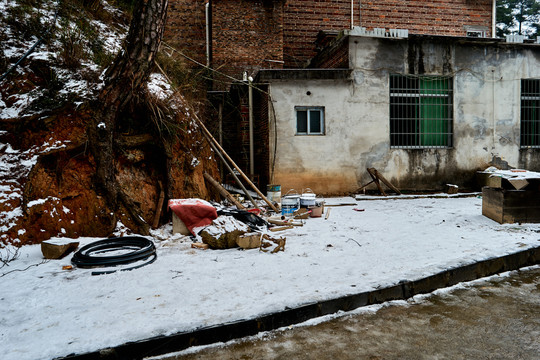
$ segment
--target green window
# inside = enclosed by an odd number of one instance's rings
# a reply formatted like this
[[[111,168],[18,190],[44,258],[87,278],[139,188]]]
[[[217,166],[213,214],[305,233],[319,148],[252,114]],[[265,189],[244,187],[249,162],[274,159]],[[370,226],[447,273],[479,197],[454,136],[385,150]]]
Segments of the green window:
[[[521,100],[520,117],[521,121],[520,132],[520,139],[521,147],[540,147],[540,79],[521,79]]]
[[[451,77],[433,76],[408,76],[392,74],[390,78],[390,143],[392,147],[409,148],[446,148],[452,146],[453,124],[452,86],[453,82]]]
[[[324,135],[324,107],[295,107],[296,115],[296,135]]]

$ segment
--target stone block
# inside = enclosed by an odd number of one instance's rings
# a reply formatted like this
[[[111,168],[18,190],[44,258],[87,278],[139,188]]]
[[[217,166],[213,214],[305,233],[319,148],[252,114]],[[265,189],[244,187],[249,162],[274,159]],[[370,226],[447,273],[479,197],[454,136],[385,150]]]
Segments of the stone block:
[[[80,243],[72,240],[64,239],[49,239],[51,240],[46,240],[41,243],[41,249],[43,256],[47,259],[60,259],[64,257],[73,251],[76,250]]]

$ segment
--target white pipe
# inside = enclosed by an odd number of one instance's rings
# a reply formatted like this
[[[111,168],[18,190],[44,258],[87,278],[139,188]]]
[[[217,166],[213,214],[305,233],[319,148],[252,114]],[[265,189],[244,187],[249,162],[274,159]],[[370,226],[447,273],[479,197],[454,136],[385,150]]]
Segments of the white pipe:
[[[208,1],[205,6],[205,10],[206,28],[206,64],[209,68],[210,64],[210,4]]]
[[[496,36],[496,0],[493,0],[492,11],[492,36],[490,37],[495,38]]]
[[[351,31],[354,27],[354,0],[351,0]]]

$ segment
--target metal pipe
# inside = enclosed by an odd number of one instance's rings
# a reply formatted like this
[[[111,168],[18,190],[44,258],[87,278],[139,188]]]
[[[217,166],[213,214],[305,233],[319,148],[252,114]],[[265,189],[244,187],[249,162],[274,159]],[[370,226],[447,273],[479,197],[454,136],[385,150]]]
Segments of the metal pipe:
[[[253,176],[255,172],[254,169],[254,147],[253,126],[254,128],[253,119],[254,115],[253,114],[253,92],[252,83],[250,80],[248,84],[249,86],[248,94],[249,96],[249,155],[250,175]]]
[[[496,0],[493,0],[492,11],[492,32],[491,37],[494,38],[496,37]]]
[[[206,29],[206,64],[208,68],[210,65],[210,2],[205,3],[205,9]]]
[[[354,0],[351,0],[351,31],[354,27]]]

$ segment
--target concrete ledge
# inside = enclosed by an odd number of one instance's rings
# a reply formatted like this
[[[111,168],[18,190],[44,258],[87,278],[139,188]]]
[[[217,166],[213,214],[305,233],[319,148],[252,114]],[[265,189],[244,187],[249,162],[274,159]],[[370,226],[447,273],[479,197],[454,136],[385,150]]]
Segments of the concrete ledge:
[[[349,311],[363,306],[381,303],[391,300],[406,299],[418,294],[429,293],[437,289],[480,278],[533,265],[540,264],[540,246],[504,256],[480,261],[476,263],[450,269],[424,278],[411,281],[402,281],[397,284],[387,288],[349,295],[338,298],[305,305],[295,308],[287,308],[281,312],[262,316],[258,318],[245,320],[199,329],[189,332],[175,334],[168,336],[160,336],[140,341],[127,343],[116,347],[78,355],[70,355],[59,359],[75,359],[79,360],[102,359],[141,359],[145,357],[165,354],[182,350],[192,346],[223,342],[256,334],[262,331],[268,331],[295,324],[317,317],[335,313],[339,311]]]
[[[255,82],[267,82],[275,80],[349,80],[352,72],[352,69],[264,69],[259,71]]]

